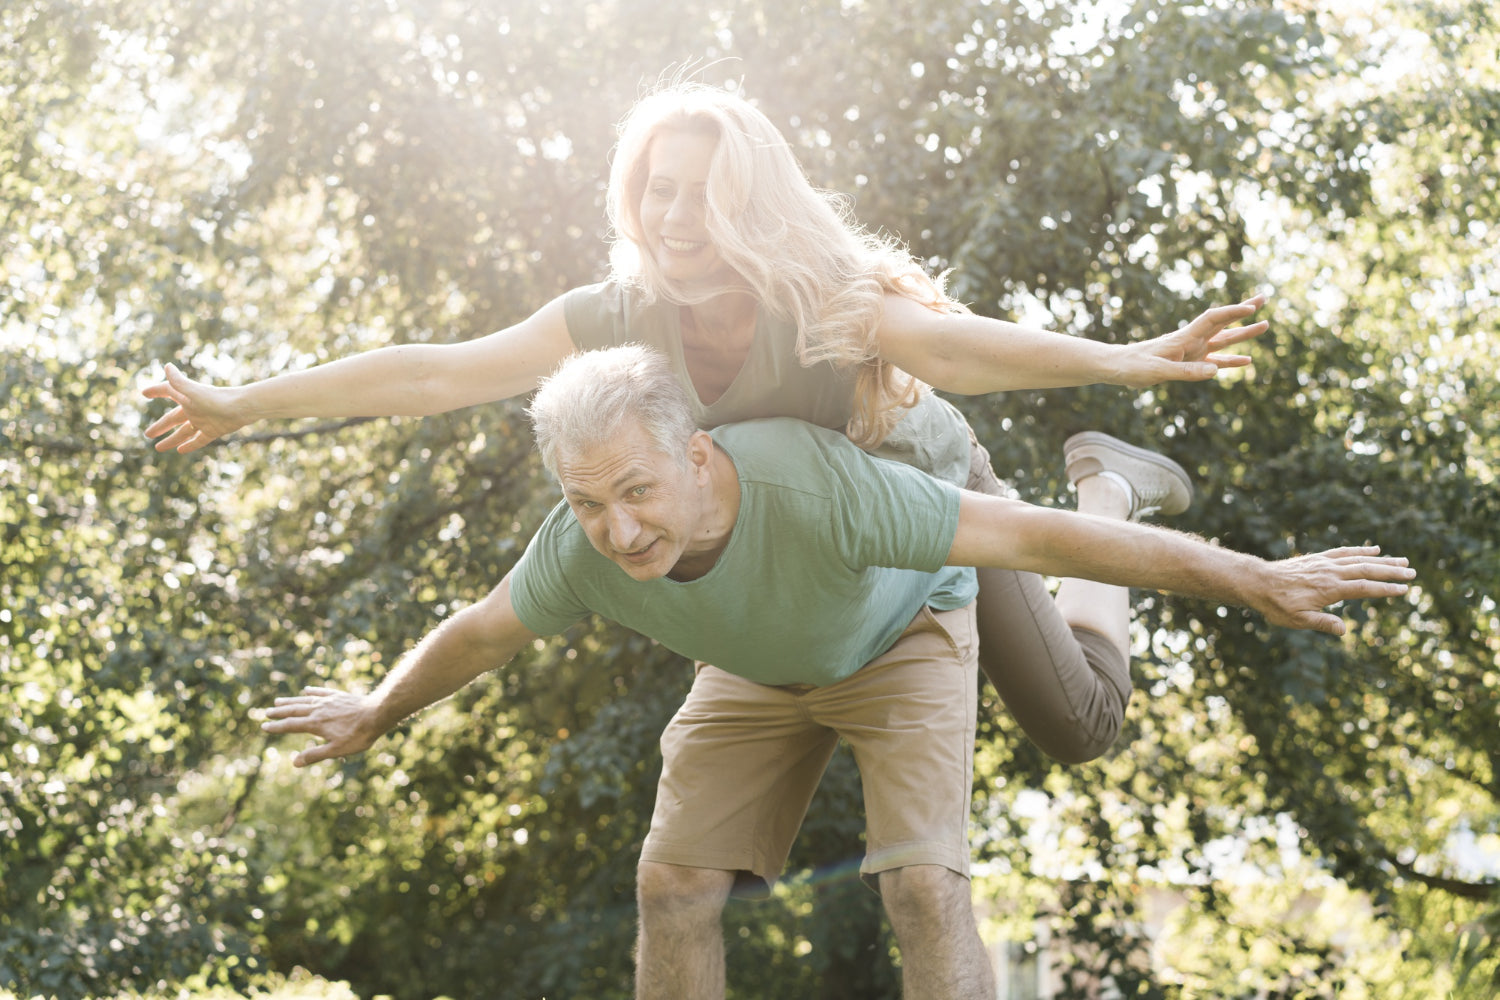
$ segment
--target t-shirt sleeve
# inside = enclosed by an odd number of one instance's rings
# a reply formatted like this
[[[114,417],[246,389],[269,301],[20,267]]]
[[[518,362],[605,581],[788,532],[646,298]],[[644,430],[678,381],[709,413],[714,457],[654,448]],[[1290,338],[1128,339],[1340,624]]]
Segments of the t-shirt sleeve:
[[[876,458],[852,446],[831,451],[829,464],[835,493],[832,510],[833,528],[841,549],[852,566],[885,566],[935,572],[945,566],[958,526],[960,489],[902,463]]]
[[[616,346],[625,342],[625,320],[621,288],[615,282],[606,282],[573,289],[564,295],[564,313],[570,337],[578,350],[593,350]]]
[[[516,615],[527,629],[540,635],[558,634],[591,612],[569,583],[566,567],[563,517],[571,521],[572,515],[565,505],[560,505],[552,511],[511,572],[511,602]]]

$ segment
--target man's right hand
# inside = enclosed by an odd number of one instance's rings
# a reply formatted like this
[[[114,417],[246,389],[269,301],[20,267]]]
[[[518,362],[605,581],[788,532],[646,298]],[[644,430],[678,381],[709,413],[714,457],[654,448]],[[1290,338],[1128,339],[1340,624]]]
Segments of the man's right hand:
[[[308,733],[325,741],[293,755],[293,764],[300,768],[330,758],[350,756],[368,749],[382,733],[373,722],[374,704],[372,696],[313,686],[306,688],[298,696],[277,698],[267,711],[262,730],[271,734]]]
[[[243,407],[238,404],[239,390],[212,386],[192,380],[170,363],[166,365],[166,379],[142,390],[143,396],[153,399],[168,399],[178,405],[149,426],[144,433],[149,438],[162,438],[154,444],[157,451],[175,450],[181,453],[193,452],[251,422],[253,418],[242,413]]]

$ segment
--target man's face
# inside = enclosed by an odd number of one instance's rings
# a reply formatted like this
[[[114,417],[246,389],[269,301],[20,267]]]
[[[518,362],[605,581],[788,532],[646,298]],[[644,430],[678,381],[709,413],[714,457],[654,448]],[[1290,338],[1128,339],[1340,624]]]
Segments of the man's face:
[[[604,444],[558,455],[558,473],[566,501],[594,547],[638,582],[661,578],[671,572],[685,553],[695,552],[703,522],[705,473],[695,460],[663,454],[638,421],[630,420]],[[689,456],[702,449],[688,449]]]

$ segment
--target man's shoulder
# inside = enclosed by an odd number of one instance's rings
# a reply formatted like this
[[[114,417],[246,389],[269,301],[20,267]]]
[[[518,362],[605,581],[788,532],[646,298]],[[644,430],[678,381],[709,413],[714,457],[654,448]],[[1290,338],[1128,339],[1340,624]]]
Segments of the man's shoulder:
[[[813,424],[794,417],[766,417],[722,425],[709,432],[713,437],[727,448],[732,444],[748,450],[774,452],[778,450],[799,449],[817,452],[855,447],[843,433]]]
[[[771,417],[723,425],[710,431],[715,440],[730,456],[742,481],[765,481],[801,485],[825,480],[834,467],[845,465],[850,459],[850,448],[857,455],[858,449],[841,433],[790,417]]]

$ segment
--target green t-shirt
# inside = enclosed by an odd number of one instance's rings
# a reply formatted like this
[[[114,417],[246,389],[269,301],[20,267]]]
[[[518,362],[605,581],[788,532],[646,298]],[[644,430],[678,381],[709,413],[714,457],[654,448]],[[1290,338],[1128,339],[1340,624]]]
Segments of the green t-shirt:
[[[854,374],[826,362],[804,367],[796,356],[796,329],[762,309],[758,313],[753,341],[744,366],[720,399],[704,405],[693,385],[683,356],[679,307],[660,299],[649,305],[642,305],[638,295],[611,281],[572,290],[564,298],[565,317],[573,344],[584,351],[635,342],[644,344],[664,353],[690,397],[697,425],[707,430],[728,423],[767,417],[795,417],[828,429],[843,430],[853,414]],[[970,451],[967,424],[962,414],[935,394],[926,392],[872,454],[908,464],[962,488],[968,482]]]
[[[536,634],[556,634],[591,612],[623,624],[682,654],[763,684],[829,684],[845,678],[890,648],[924,603],[942,611],[964,607],[978,592],[972,568],[944,566],[958,524],[959,490],[908,466],[870,457],[836,432],[784,418],[726,425],[710,432],[735,465],[741,493],[739,514],[724,551],[710,572],[694,581],[636,581],[594,549],[565,502],[553,509],[511,574],[511,602],[522,623]]]

